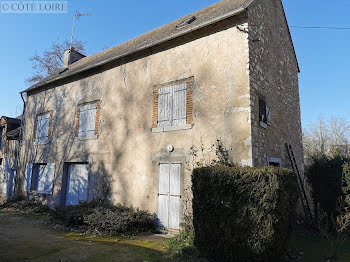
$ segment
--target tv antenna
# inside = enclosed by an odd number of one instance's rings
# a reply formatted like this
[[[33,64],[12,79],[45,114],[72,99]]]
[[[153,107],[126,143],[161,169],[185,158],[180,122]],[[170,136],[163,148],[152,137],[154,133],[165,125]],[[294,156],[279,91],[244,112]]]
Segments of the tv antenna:
[[[73,36],[74,32],[75,18],[77,17],[86,16],[90,16],[93,14],[87,14],[77,13],[75,14],[74,14],[73,18],[72,31],[71,36],[70,47],[69,49],[71,53],[72,50]]]

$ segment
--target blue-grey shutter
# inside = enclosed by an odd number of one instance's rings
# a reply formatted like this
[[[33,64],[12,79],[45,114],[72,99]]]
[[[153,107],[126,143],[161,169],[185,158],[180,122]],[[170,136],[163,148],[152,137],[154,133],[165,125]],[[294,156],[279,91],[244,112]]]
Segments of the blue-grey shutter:
[[[86,133],[87,128],[88,114],[88,110],[86,106],[81,106],[80,110],[79,123],[79,128],[78,135],[79,137],[83,137],[87,136],[87,131]]]
[[[158,93],[158,127],[171,126],[172,124],[172,87],[170,86],[171,87],[167,87],[159,88]]]
[[[89,169],[87,164],[71,164],[73,165],[69,165],[68,169],[67,190],[66,201],[66,205],[75,205],[79,204],[80,201],[84,201],[88,200],[88,173]]]
[[[53,186],[55,171],[55,163],[47,163],[47,165],[45,169],[45,178],[44,187],[42,191],[43,192],[47,194],[52,194],[53,192]]]
[[[96,119],[97,105],[95,104],[90,104],[88,105],[87,122],[87,128],[86,133],[87,131],[87,136],[93,136],[95,135]]]
[[[169,189],[170,169],[170,165],[171,164],[168,163],[164,164],[160,164],[159,167],[159,178],[158,185],[159,183],[158,196],[158,217],[159,223],[158,221],[159,226],[163,227],[164,228],[168,228],[169,224]]]
[[[181,83],[183,84],[173,86],[173,125],[176,126],[186,125],[186,100],[187,84],[185,83]]]
[[[50,114],[44,114],[46,115],[42,115],[38,116],[37,129],[37,141],[40,142],[47,142],[48,138],[49,130],[50,118]]]
[[[26,192],[30,192],[31,182],[32,171],[33,167],[33,163],[27,163],[26,170],[25,183],[24,188]]]
[[[37,170],[37,191],[42,193],[44,192],[47,173],[47,166],[45,165],[39,165]]]

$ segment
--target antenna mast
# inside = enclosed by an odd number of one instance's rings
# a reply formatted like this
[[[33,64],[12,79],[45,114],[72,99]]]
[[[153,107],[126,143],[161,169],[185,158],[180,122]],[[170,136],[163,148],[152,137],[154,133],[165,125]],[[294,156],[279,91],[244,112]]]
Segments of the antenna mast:
[[[74,14],[73,18],[72,31],[71,36],[70,47],[69,49],[71,54],[72,48],[73,38],[74,32],[75,18],[77,17],[86,16],[90,16],[93,14],[86,14],[76,13],[78,14]]]

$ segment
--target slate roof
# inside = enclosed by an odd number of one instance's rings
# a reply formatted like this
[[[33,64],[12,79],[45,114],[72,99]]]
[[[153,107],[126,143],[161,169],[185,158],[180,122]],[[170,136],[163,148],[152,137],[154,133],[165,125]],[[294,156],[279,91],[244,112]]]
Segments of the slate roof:
[[[68,66],[68,69],[64,70],[60,69],[38,83],[27,89],[21,92],[28,92],[51,83],[57,80],[60,80],[99,66],[120,58],[148,48],[175,38],[203,27],[235,15],[244,11],[254,0],[221,0],[221,1],[182,18],[176,20],[170,23],[146,33],[124,43],[114,47],[84,58]],[[193,22],[180,28],[176,27],[185,20],[193,17],[197,18]]]

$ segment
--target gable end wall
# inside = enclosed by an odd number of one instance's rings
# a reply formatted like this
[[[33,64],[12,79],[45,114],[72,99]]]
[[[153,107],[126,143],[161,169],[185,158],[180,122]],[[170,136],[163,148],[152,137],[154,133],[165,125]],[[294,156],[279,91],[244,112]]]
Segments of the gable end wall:
[[[249,38],[249,58],[250,82],[252,113],[252,130],[253,166],[260,166],[267,165],[267,157],[282,158],[282,167],[290,168],[290,162],[285,147],[285,143],[289,143],[293,146],[294,152],[299,165],[299,169],[303,170],[303,155],[299,92],[298,79],[298,66],[290,36],[288,29],[282,4],[280,0],[257,0],[248,10]],[[272,110],[272,125],[265,128],[259,126],[259,98],[265,99]]]

